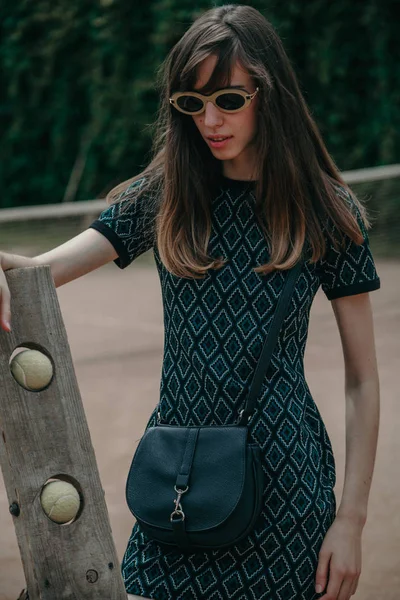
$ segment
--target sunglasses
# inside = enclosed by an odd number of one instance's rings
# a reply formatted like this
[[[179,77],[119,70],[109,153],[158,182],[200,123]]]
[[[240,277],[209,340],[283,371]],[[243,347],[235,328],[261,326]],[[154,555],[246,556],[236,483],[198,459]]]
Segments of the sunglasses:
[[[254,93],[250,94],[242,90],[234,90],[230,88],[220,90],[210,95],[203,95],[197,92],[175,92],[168,101],[179,111],[185,114],[194,115],[201,114],[205,109],[207,102],[211,102],[219,109],[224,112],[231,113],[236,113],[246,108],[251,102],[259,90],[258,86]]]

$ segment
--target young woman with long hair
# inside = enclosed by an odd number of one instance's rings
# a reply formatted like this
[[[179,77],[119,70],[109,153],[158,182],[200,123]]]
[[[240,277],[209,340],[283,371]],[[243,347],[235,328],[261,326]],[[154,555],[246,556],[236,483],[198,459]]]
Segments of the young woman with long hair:
[[[379,388],[369,292],[380,287],[367,235],[369,224],[364,207],[343,180],[323,142],[299,88],[296,77],[276,31],[260,13],[249,6],[227,5],[209,10],[199,17],[171,50],[162,68],[161,102],[151,162],[143,172],[110,192],[110,205],[86,231],[56,249],[32,259],[2,253],[2,270],[28,265],[49,264],[57,287],[112,260],[122,269],[152,247],[160,279],[164,310],[165,340],[159,404],[152,412],[147,427],[160,422],[183,426],[224,425],[235,422],[243,404],[288,271],[302,259],[301,273],[249,426],[250,437],[261,449],[265,482],[262,510],[253,530],[244,540],[226,549],[185,553],[158,545],[135,522],[123,560],[122,573],[129,596],[160,599],[188,599],[348,600],[356,591],[361,568],[361,542],[376,451],[379,417]],[[345,364],[346,436],[346,464],[343,494],[337,509],[335,498],[335,463],[328,434],[306,382],[303,363],[311,305],[320,286],[332,304],[341,339]],[[2,281],[2,327],[8,329],[9,294],[4,275]]]

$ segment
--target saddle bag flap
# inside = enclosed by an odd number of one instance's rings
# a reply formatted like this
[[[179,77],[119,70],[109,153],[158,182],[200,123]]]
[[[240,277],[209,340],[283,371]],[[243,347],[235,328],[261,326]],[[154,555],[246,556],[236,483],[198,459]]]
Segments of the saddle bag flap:
[[[185,525],[187,532],[203,531],[217,526],[225,521],[234,510],[243,492],[246,473],[247,428],[239,426],[210,426],[191,428],[160,424],[149,428],[142,437],[133,458],[126,485],[126,497],[129,508],[135,517],[146,524],[167,530],[172,530],[170,516],[175,507],[174,500],[178,497],[174,488],[184,458],[188,439],[188,429],[199,429],[190,466],[187,492],[181,495],[180,501],[185,517]]]

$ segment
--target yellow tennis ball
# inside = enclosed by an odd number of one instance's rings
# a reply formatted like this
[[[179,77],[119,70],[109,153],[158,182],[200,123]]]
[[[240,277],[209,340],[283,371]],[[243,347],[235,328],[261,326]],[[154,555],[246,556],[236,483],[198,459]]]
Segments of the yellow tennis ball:
[[[44,487],[41,494],[41,504],[46,515],[53,521],[60,523],[66,523],[74,519],[80,508],[80,498],[78,492],[74,486],[66,481],[57,480],[47,483]]]
[[[12,374],[18,383],[23,387],[31,391],[38,391],[46,387],[51,381],[53,374],[53,368],[50,359],[40,351],[27,349],[17,354],[12,360],[10,366]]]

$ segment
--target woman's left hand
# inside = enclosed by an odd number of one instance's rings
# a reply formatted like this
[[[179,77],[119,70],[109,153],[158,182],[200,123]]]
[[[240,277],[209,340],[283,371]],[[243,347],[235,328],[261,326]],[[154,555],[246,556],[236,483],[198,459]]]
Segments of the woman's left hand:
[[[319,600],[348,600],[356,591],[361,570],[361,541],[362,527],[351,519],[337,516],[326,534],[319,553],[319,561],[316,576],[316,589],[317,593],[326,592]]]

